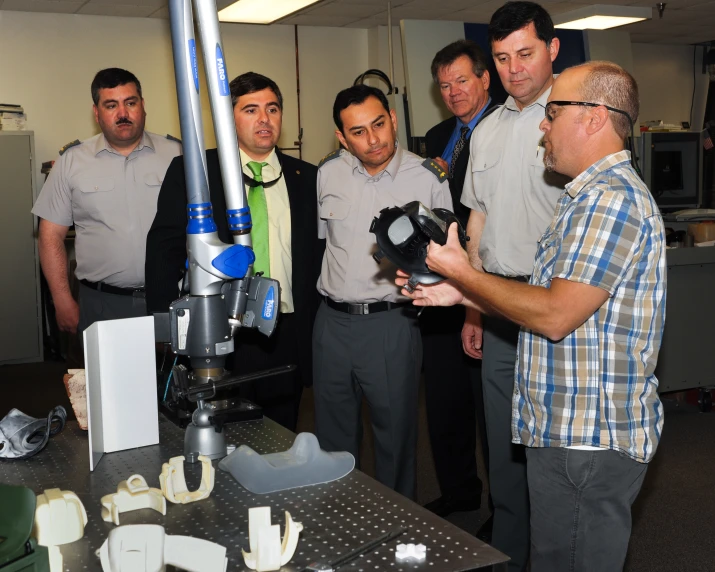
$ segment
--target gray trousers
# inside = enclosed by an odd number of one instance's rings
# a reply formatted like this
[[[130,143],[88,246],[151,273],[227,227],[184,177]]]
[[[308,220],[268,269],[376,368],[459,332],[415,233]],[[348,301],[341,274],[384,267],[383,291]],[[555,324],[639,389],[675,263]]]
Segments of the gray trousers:
[[[80,317],[77,331],[81,342],[82,338],[81,334],[88,327],[98,321],[139,317],[143,317],[147,315],[146,299],[137,297],[111,294],[94,290],[80,283],[79,288],[79,303]]]
[[[482,380],[486,426],[489,454],[489,475],[490,491],[493,504],[493,519],[492,545],[511,558],[508,568],[512,572],[526,570],[529,554],[529,497],[527,483],[525,451],[523,446],[512,444],[511,422],[512,414],[512,399],[515,387],[515,368],[519,327],[511,322],[497,318],[484,316]]]
[[[640,491],[648,466],[616,451],[589,451],[560,448],[530,448],[526,451],[531,505],[531,572],[616,572],[623,569],[631,531],[631,507]]]
[[[313,387],[315,403],[316,433],[322,448],[327,451],[348,451],[354,455],[358,466],[360,445],[362,434],[361,403],[364,395],[369,407],[375,447],[376,480],[410,498],[414,497],[415,487],[418,389],[422,350],[419,328],[412,308],[403,308],[367,315],[351,315],[337,311],[322,303],[317,313],[313,335]]]

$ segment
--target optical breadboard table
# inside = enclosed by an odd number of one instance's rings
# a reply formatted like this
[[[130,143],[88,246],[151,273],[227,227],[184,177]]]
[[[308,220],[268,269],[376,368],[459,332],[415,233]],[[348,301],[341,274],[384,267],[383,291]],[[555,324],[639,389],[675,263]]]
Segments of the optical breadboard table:
[[[507,557],[493,548],[356,470],[338,481],[261,495],[248,492],[228,473],[219,470],[216,463],[215,488],[208,499],[184,505],[167,504],[166,517],[148,508],[120,514],[120,524],[161,524],[169,535],[193,536],[226,546],[229,571],[247,570],[240,549],[248,549],[248,508],[271,506],[273,524],[279,524],[284,533],[285,511],[304,526],[297,549],[291,561],[280,570],[296,572],[315,561],[332,561],[368,541],[396,528],[405,527],[408,531],[399,538],[340,568],[344,572],[427,570],[434,571],[458,571],[478,569],[506,570]],[[66,572],[102,571],[97,552],[115,525],[101,520],[101,496],[116,492],[118,483],[135,474],[143,475],[150,487],[158,488],[162,464],[183,452],[184,431],[160,416],[160,444],[152,446],[104,455],[94,471],[89,471],[87,433],[79,429],[76,422],[69,422],[63,432],[51,439],[44,451],[29,460],[0,462],[0,482],[28,487],[38,494],[46,489],[57,488],[74,492],[84,504],[88,517],[84,538],[60,547]],[[261,454],[286,450],[292,445],[295,435],[268,419],[226,425],[227,444],[246,444]],[[398,543],[425,544],[427,555],[425,562],[395,561],[395,548]],[[199,487],[202,464],[193,465],[184,464],[189,491]]]

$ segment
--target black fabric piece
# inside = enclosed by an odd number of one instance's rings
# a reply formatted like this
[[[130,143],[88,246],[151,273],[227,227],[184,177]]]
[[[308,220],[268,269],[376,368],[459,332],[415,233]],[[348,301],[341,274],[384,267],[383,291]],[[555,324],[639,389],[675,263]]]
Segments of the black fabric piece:
[[[261,186],[265,189],[269,188],[273,186],[281,179],[283,175],[282,169],[278,177],[272,181],[264,182],[259,182],[243,173],[243,179],[244,183],[251,188],[253,188]]]

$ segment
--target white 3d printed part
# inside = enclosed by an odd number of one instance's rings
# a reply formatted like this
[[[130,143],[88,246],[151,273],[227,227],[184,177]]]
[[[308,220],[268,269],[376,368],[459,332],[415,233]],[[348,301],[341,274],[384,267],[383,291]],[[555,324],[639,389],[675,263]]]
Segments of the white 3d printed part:
[[[396,560],[401,561],[408,559],[411,559],[417,561],[424,561],[426,557],[426,548],[424,544],[398,544],[396,547],[395,554]]]
[[[271,507],[256,507],[249,509],[249,534],[250,554],[242,550],[245,566],[258,572],[266,572],[278,570],[290,561],[296,549],[300,532],[303,528],[302,524],[293,521],[289,512],[285,511],[285,532],[282,544],[280,538],[280,525],[271,525]]]
[[[103,572],[164,572],[165,565],[171,565],[188,572],[225,572],[227,568],[226,550],[223,546],[204,540],[191,537],[166,535],[163,527],[158,525],[125,525],[113,529],[104,543],[97,553],[101,560]]]
[[[168,501],[177,504],[185,504],[208,498],[214,487],[215,475],[215,471],[208,457],[201,455],[197,457],[202,464],[202,475],[200,487],[195,491],[189,492],[186,484],[183,464],[186,457],[182,456],[171,458],[168,463],[163,464],[160,477],[161,490]]]
[[[122,481],[118,484],[116,493],[103,496],[101,500],[103,520],[119,526],[119,514],[125,512],[141,509],[150,508],[166,516],[166,501],[161,490],[149,487],[143,476],[136,474],[129,477],[126,481]]]
[[[63,491],[56,488],[45,490],[42,494],[38,495],[32,536],[37,539],[38,544],[45,546],[55,546],[73,542],[83,537],[84,533],[84,528],[87,523],[87,513],[77,495],[70,491]]]
[[[63,572],[63,558],[59,546],[48,546],[48,553],[50,568],[50,572]]]

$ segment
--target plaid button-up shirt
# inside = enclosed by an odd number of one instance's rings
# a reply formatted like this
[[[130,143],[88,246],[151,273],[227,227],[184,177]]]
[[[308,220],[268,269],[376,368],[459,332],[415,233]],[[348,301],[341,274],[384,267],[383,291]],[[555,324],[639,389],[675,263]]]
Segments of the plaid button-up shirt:
[[[654,374],[665,318],[666,266],[663,222],[654,200],[629,163],[629,152],[621,151],[601,159],[568,184],[557,205],[553,221],[539,242],[531,284],[548,288],[555,277],[599,287],[607,291],[610,297],[592,316],[562,340],[553,342],[543,335],[523,328],[520,334],[512,422],[513,441],[532,447],[562,447],[584,445],[617,450],[640,462],[650,462],[659,441],[663,423],[663,410],[657,392],[658,382]]]

